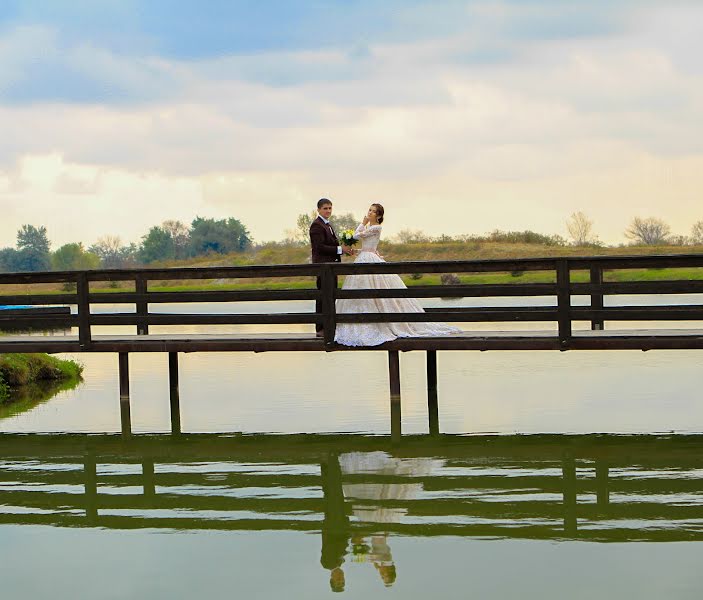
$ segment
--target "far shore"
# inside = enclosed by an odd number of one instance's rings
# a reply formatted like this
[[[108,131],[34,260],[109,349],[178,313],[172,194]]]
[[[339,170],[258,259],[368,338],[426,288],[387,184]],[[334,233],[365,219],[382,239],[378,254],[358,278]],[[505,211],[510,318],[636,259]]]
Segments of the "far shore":
[[[473,260],[591,256],[665,255],[672,254],[703,254],[703,246],[643,246],[597,247],[555,246],[537,244],[488,242],[452,242],[418,243],[381,243],[380,252],[386,261],[412,261]],[[211,255],[188,260],[151,263],[144,268],[212,267],[297,264],[308,263],[309,248],[305,246],[268,244],[250,252],[225,255]],[[150,283],[148,291],[161,292],[271,289],[315,289],[314,277],[301,278],[271,278],[212,280],[172,280]],[[703,280],[703,268],[682,269],[648,269],[605,271],[604,281],[658,281],[670,279]],[[548,283],[556,280],[553,272],[502,272],[497,273],[458,274],[459,283],[466,284]],[[60,284],[8,285],[0,286],[2,294],[58,294],[65,293]],[[134,291],[132,282],[97,282],[91,284],[91,291],[102,293]],[[405,285],[441,285],[440,275],[422,273],[421,276],[403,275]],[[574,271],[571,278],[575,282],[588,282],[589,274],[585,271]]]

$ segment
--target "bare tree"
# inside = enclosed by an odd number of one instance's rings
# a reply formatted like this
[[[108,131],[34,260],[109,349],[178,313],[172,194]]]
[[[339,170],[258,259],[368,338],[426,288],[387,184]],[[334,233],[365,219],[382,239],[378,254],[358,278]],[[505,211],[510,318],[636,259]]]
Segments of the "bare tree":
[[[174,220],[167,220],[162,223],[161,228],[170,234],[175,248],[175,254],[177,259],[183,258],[186,256],[190,238],[190,228],[180,221]]]
[[[91,253],[98,255],[101,259],[103,268],[122,268],[134,262],[136,247],[133,243],[128,246],[122,246],[121,239],[117,236],[107,235],[98,239],[95,244],[88,249]]]
[[[566,226],[569,234],[573,241],[574,245],[579,246],[585,246],[597,242],[597,237],[592,234],[593,222],[584,213],[579,211],[572,214],[567,221]]]
[[[394,237],[394,241],[401,244],[424,243],[429,242],[430,238],[424,234],[421,230],[417,230],[403,229],[397,233]]]
[[[318,216],[318,212],[314,210],[309,213],[302,213],[297,216],[295,229],[290,230],[286,230],[287,239],[292,240],[296,243],[301,244],[305,244],[309,243],[309,231],[310,225]],[[340,214],[333,214],[330,219],[332,226],[338,234],[343,230],[348,229],[354,230],[359,223],[352,213],[344,213]]]
[[[671,233],[670,228],[663,220],[654,217],[646,218],[635,217],[630,225],[625,232],[625,236],[633,241],[634,244],[647,245],[655,245],[667,243]]]
[[[703,244],[703,221],[698,221],[693,225],[690,238],[692,243],[698,245]]]

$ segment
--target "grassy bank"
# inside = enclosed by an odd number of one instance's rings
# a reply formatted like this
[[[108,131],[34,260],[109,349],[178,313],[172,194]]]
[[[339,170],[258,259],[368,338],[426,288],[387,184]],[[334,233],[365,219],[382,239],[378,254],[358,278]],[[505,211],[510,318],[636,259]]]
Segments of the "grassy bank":
[[[43,395],[48,388],[56,388],[58,383],[59,391],[65,387],[72,387],[80,381],[83,367],[73,361],[63,360],[44,354],[0,354],[0,403],[13,402],[18,399],[27,400],[28,396],[36,397],[36,394],[29,394],[32,386]]]

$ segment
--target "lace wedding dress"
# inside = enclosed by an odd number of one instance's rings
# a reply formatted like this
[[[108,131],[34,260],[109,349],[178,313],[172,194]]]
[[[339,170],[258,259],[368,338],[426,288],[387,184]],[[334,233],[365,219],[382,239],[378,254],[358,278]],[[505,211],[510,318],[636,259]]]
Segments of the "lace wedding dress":
[[[394,323],[339,323],[336,329],[335,342],[348,346],[375,346],[402,337],[432,337],[459,333],[460,329],[443,323],[421,322],[406,323],[396,322]],[[341,299],[336,302],[336,313],[366,314],[371,313],[420,313],[425,311],[416,299],[408,298],[371,298],[367,299]],[[361,274],[347,276],[342,289],[407,289],[402,280],[397,274]],[[362,241],[361,249],[354,263],[380,263],[385,262],[376,252],[382,229],[380,225],[366,226],[362,224],[357,227],[353,237]]]

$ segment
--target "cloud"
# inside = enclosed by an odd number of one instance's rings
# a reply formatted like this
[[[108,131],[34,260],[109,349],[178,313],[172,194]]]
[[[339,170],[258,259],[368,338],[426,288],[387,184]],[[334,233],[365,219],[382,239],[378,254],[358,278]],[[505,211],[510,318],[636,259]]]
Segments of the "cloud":
[[[148,227],[170,217],[190,221],[196,215],[241,218],[259,240],[277,238],[320,196],[328,195],[360,212],[371,199],[387,199],[391,206],[388,231],[405,227],[452,233],[483,232],[498,227],[558,231],[569,213],[582,209],[605,224],[601,235],[617,242],[628,218],[641,210],[667,218],[682,233],[695,218],[702,141],[694,124],[703,120],[703,75],[695,57],[703,50],[696,24],[702,22],[703,10],[690,3],[665,9],[651,2],[575,2],[563,11],[555,0],[502,2],[384,3],[331,4],[328,14],[312,3],[289,18],[305,26],[277,41],[272,39],[286,23],[284,12],[265,33],[266,21],[258,12],[248,14],[255,26],[247,38],[227,44],[227,21],[212,23],[175,42],[193,12],[165,16],[162,24],[153,23],[159,3],[149,3],[148,15],[110,3],[104,16],[90,10],[83,16],[95,26],[90,34],[67,37],[69,14],[59,10],[45,18],[34,11],[19,11],[3,26],[0,45],[0,203],[7,216],[0,233],[10,243],[18,226],[30,219],[46,219],[47,207],[67,202],[81,210],[81,232],[60,215],[52,217],[50,231],[65,242],[78,233],[85,242],[109,232],[136,241]],[[443,207],[453,218],[428,221],[427,208]],[[188,50],[206,31],[213,32],[213,42]],[[216,5],[213,14],[229,14],[226,4]],[[356,25],[373,16],[376,20],[366,30]],[[118,45],[116,31],[124,25],[124,45]],[[248,24],[237,22],[230,31],[240,31]]]

